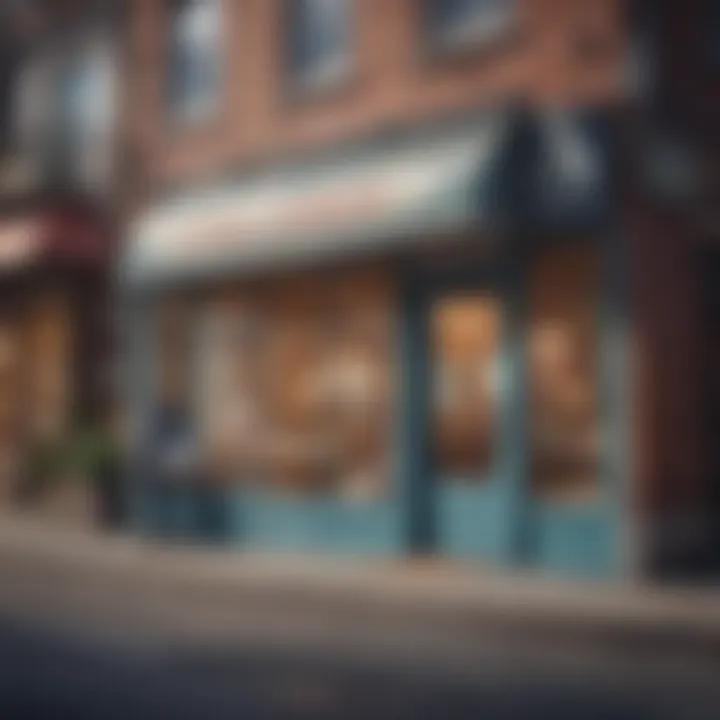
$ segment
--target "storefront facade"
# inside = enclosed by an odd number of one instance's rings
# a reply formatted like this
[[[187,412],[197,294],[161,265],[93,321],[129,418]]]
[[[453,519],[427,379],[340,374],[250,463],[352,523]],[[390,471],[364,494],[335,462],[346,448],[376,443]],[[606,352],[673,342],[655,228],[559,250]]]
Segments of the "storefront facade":
[[[96,417],[103,402],[103,330],[107,328],[107,279],[110,243],[107,227],[93,214],[77,208],[54,206],[5,213],[0,219],[0,244],[2,248],[0,287],[0,485],[4,507],[22,499],[33,459],[39,448],[63,442],[76,426]]]
[[[628,566],[627,547],[629,466],[626,347],[627,317],[622,288],[623,261],[608,194],[611,144],[608,121],[565,113],[546,118],[499,112],[461,118],[350,148],[336,148],[325,157],[273,168],[198,194],[185,194],[151,210],[136,225],[123,267],[131,355],[128,367],[136,442],[129,480],[139,526],[163,533],[221,538],[250,547],[388,555],[424,553],[583,575],[617,574]],[[183,421],[185,456],[192,456],[193,480],[163,481],[160,419],[169,412]]]

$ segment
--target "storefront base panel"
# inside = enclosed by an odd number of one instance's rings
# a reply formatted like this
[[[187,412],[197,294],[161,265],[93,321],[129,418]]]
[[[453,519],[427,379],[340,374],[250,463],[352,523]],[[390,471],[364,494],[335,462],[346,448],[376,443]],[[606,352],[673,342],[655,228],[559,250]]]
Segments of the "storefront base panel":
[[[184,486],[175,486],[150,489],[132,494],[128,501],[130,509],[131,524],[136,530],[159,538],[168,539],[227,542],[229,507],[225,494],[217,490],[205,488],[201,489]]]
[[[412,549],[402,511],[388,504],[360,505],[328,499],[301,500],[264,497],[236,490],[181,487],[171,487],[145,493],[134,502],[136,526],[151,535],[167,539],[191,540],[235,546],[241,549],[372,557],[400,557],[412,555]],[[502,521],[502,500],[498,495],[494,504],[488,496],[481,503],[467,502],[467,493],[446,494],[438,509],[447,521],[433,553],[441,558],[470,560],[499,566],[527,568],[562,577],[609,578],[617,574],[619,549],[617,529],[605,511],[595,509],[538,508],[527,525],[524,537]]]
[[[593,578],[610,577],[616,574],[618,563],[618,532],[608,513],[599,508],[565,510],[558,507],[546,507],[538,510],[535,519],[531,541],[536,566],[549,573],[564,576]]]
[[[134,499],[135,525],[145,531],[158,537],[218,542],[245,548],[302,552],[320,552],[372,556],[389,556],[402,554],[405,549],[401,519],[397,510],[385,504],[356,505],[335,500],[269,498],[233,490],[174,487],[149,491]]]
[[[443,555],[461,558],[478,558],[499,563],[513,563],[515,544],[512,529],[514,524],[508,519],[509,511],[513,511],[512,504],[508,502],[507,484],[493,481],[481,489],[465,483],[446,483],[442,490],[438,503],[438,544]]]
[[[403,547],[400,518],[396,509],[386,504],[363,505],[328,499],[305,499],[275,498],[238,492],[229,497],[231,539],[247,547],[295,551],[324,552],[359,555],[396,555],[402,553]]]

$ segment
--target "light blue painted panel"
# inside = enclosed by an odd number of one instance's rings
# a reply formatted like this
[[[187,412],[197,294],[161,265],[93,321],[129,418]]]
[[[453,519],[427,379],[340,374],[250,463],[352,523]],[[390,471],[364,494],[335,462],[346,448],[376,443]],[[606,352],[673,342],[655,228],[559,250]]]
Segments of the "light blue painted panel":
[[[504,561],[507,555],[508,519],[507,504],[508,498],[502,483],[498,478],[487,480],[487,485],[483,486],[477,481],[443,481],[438,496],[438,521],[440,532],[441,551],[456,557],[479,558],[495,561]]]
[[[585,508],[563,508],[557,505],[553,506],[546,505],[540,508],[536,516],[536,522],[532,536],[538,560],[544,570],[552,574],[587,578],[609,576],[615,571],[614,552],[617,539],[617,533],[608,508],[600,506],[592,506]]]
[[[393,503],[356,504],[329,497],[289,498],[238,491],[227,497],[230,506],[229,529],[233,541],[249,547],[259,547],[292,551],[313,551],[348,554],[389,555],[400,551],[402,544],[399,513]]]
[[[416,392],[426,399],[421,412],[429,413],[428,389],[431,383],[428,332],[431,305],[435,298],[466,292],[486,294],[499,300],[502,312],[501,335],[496,368],[498,383],[493,432],[493,455],[487,475],[461,480],[445,477],[433,467],[430,457],[415,465],[415,470],[420,476],[416,481],[417,487],[426,487],[429,523],[433,525],[432,536],[436,553],[453,557],[472,558],[511,565],[517,561],[523,517],[522,466],[517,460],[521,456],[524,438],[520,410],[523,399],[519,374],[522,370],[520,333],[516,268],[513,263],[503,262],[491,267],[466,268],[454,274],[428,281],[420,290],[423,323],[427,329],[416,337],[415,354],[424,359],[419,364],[423,373],[418,372]]]
[[[596,577],[616,575],[621,571],[621,548],[623,519],[629,500],[626,483],[628,475],[628,449],[625,444],[629,420],[627,383],[629,370],[624,358],[623,333],[628,324],[627,307],[620,280],[624,265],[617,239],[611,235],[598,234],[591,241],[601,254],[603,268],[597,318],[597,331],[600,336],[597,379],[599,394],[598,424],[604,441],[598,467],[598,498],[587,505],[564,504],[536,497],[532,503],[531,550],[533,562],[550,573]]]

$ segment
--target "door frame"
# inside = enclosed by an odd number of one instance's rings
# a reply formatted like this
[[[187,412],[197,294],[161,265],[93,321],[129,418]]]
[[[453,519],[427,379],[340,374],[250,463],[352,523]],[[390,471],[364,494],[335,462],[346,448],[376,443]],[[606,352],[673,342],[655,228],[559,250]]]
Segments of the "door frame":
[[[512,451],[523,443],[523,417],[518,413],[523,383],[520,348],[522,337],[518,265],[509,258],[493,258],[474,266],[440,272],[413,273],[405,277],[403,349],[404,384],[402,456],[404,501],[409,549],[419,554],[441,554],[490,561],[505,565],[515,565],[522,555],[524,503],[522,495],[523,456]],[[453,537],[442,533],[442,516],[446,511],[441,495],[441,487],[435,477],[430,449],[431,387],[431,365],[429,335],[431,306],[434,299],[449,291],[481,291],[485,289],[496,295],[502,306],[501,335],[498,361],[502,369],[500,377],[500,396],[493,431],[495,442],[491,483],[487,493],[476,493],[476,502],[502,513],[506,520],[486,537],[462,529]],[[456,506],[462,505],[464,499],[458,496]]]
[[[487,285],[498,290],[505,308],[501,352],[505,369],[498,444],[498,482],[502,483],[508,526],[497,552],[486,558],[508,567],[528,567],[565,576],[605,577],[634,573],[635,525],[630,503],[633,448],[630,361],[631,308],[627,280],[627,238],[606,228],[593,228],[575,234],[561,232],[543,237],[531,234],[514,237],[500,257],[456,272],[412,274],[406,277],[403,339],[404,395],[403,409],[402,476],[408,543],[412,551],[427,554],[441,552],[436,532],[436,496],[429,453],[429,357],[426,319],[429,299],[447,289]],[[599,252],[600,274],[597,319],[598,344],[597,383],[599,397],[597,414],[602,443],[598,467],[600,494],[597,504],[577,510],[555,506],[532,496],[529,473],[527,334],[529,315],[527,277],[534,254],[573,242],[587,243]]]

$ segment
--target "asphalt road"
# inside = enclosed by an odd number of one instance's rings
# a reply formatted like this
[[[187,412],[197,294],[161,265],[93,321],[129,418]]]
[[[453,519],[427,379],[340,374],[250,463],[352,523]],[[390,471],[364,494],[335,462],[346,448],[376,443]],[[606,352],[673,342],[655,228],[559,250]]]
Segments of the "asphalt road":
[[[488,625],[430,627],[426,616],[393,612],[362,616],[350,607],[315,607],[311,601],[269,597],[226,587],[168,580],[162,573],[137,575],[0,549],[0,718],[96,718],[109,719],[322,717],[327,718],[623,718],[683,720],[720,717],[720,664],[713,654],[681,655],[594,641],[556,641],[552,636],[529,638],[507,627]]]

